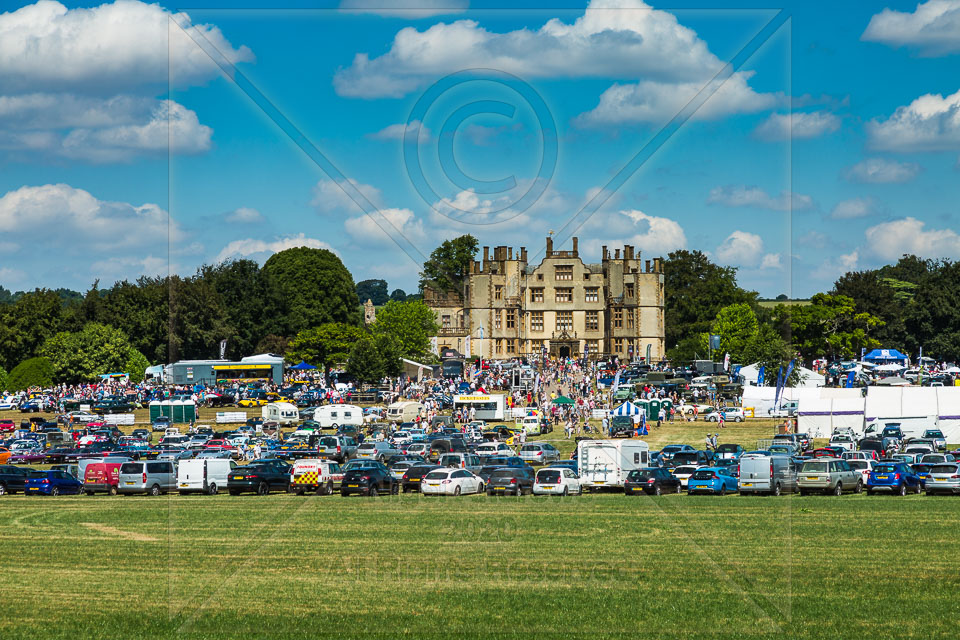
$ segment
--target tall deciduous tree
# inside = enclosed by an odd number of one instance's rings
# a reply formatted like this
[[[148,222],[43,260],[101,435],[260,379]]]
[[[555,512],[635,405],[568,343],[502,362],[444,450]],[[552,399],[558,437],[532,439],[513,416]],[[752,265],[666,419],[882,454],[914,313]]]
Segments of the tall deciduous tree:
[[[857,312],[853,299],[845,296],[818,293],[811,298],[811,304],[804,306],[792,306],[778,305],[777,314],[789,318],[793,345],[807,361],[818,357],[845,358],[859,356],[861,349],[870,349],[880,346],[879,341],[872,337],[871,332],[882,325],[883,321],[865,312]]]
[[[402,302],[390,301],[378,311],[376,321],[370,328],[375,335],[387,335],[396,340],[401,355],[405,357],[417,358],[426,355],[429,351],[431,336],[435,335],[439,328],[432,310],[423,301],[408,301]]]
[[[285,325],[280,332],[284,335],[294,335],[307,329],[327,323],[359,324],[361,320],[360,304],[352,276],[337,256],[329,250],[301,247],[284,250],[271,256],[264,265],[263,269],[288,302],[288,311],[283,319]]]
[[[358,327],[342,323],[327,323],[317,327],[299,332],[289,343],[287,359],[293,362],[305,361],[316,366],[326,369],[333,365],[347,362],[350,353],[355,343],[366,337],[365,331]]]
[[[39,289],[23,295],[12,305],[3,307],[0,311],[0,364],[8,367],[12,367],[35,355],[40,346],[49,338],[60,331],[64,315],[62,299],[57,292],[44,289]]]
[[[714,358],[722,358],[725,353],[729,353],[732,362],[746,363],[744,358],[747,347],[756,337],[760,326],[757,318],[749,303],[739,303],[724,307],[719,311],[711,326],[710,333],[721,336],[719,350],[714,354]],[[701,349],[708,351],[708,334],[701,334]]]
[[[357,283],[356,287],[358,298],[361,303],[365,303],[369,298],[374,306],[380,306],[386,303],[390,298],[388,291],[388,285],[386,281],[381,279],[369,279]]]
[[[48,339],[40,349],[39,353],[49,361],[53,369],[54,379],[60,382],[74,383],[95,381],[99,374],[126,371],[127,365],[136,351],[130,344],[125,334],[118,329],[97,323],[87,323],[80,332],[61,332]]]
[[[479,246],[478,240],[473,236],[468,234],[444,242],[432,252],[429,259],[424,263],[420,283],[421,290],[426,286],[430,286],[441,292],[454,292],[462,294],[465,281]]]
[[[53,369],[51,364],[45,357],[35,357],[26,360],[17,365],[10,373],[7,382],[7,388],[12,391],[18,391],[33,387],[50,387],[53,383]]]
[[[355,343],[351,349],[347,363],[347,372],[356,377],[360,382],[371,384],[380,381],[386,374],[386,370],[384,358],[371,336],[366,336]]]

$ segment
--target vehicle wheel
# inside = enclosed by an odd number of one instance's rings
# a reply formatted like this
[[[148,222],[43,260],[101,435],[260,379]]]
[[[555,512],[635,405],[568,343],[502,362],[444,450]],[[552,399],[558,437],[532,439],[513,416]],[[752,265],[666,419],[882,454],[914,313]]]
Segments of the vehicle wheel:
[[[219,490],[217,485],[215,484],[217,483],[211,483],[208,488],[207,493],[209,495],[217,495]]]
[[[458,487],[455,487],[454,496],[460,496],[461,492],[461,490],[460,486],[456,486]]]
[[[567,497],[569,493],[568,491],[568,487],[564,486],[563,492],[562,493],[562,497]]]
[[[295,489],[295,494],[299,496],[300,496],[304,495],[305,491],[303,488],[299,488]],[[320,491],[319,486],[316,491],[319,496]]]
[[[660,486],[661,485],[656,485],[654,489],[654,495],[658,496],[662,495],[662,490]]]
[[[482,483],[480,483],[478,487],[477,493],[480,494],[484,493],[485,489],[484,484]]]
[[[862,480],[858,480],[854,490],[854,493],[858,494],[862,493],[863,489],[863,485]]]
[[[378,496],[378,490],[376,486],[370,488],[369,492],[369,496],[374,498]]]
[[[679,484],[676,486],[676,490],[675,493],[680,494],[682,491],[682,484],[677,483]]]
[[[916,494],[919,495],[920,495],[922,491],[922,487],[920,483],[918,483],[916,490]]]
[[[149,495],[154,496],[159,496],[160,494],[160,489],[159,485],[155,484],[150,487],[149,491]]]
[[[111,485],[108,489],[108,494],[112,496],[118,495],[117,494],[118,490],[116,486]]]
[[[229,489],[229,494],[232,496],[236,496],[240,494],[240,491],[238,490]]]
[[[396,484],[391,485],[391,494],[394,495],[398,495],[399,493],[399,483],[394,483]]]
[[[491,497],[494,496],[494,492],[490,490],[487,491],[487,496]]]
[[[95,495],[93,494],[96,492],[91,491],[84,491],[85,494],[89,496]]]
[[[899,487],[899,494],[900,496],[904,496],[907,494],[907,490],[906,485],[905,483],[901,483]]]
[[[776,496],[780,496],[782,492],[782,489],[780,483],[776,483],[773,490],[772,495]]]
[[[808,495],[808,491],[804,489],[799,489],[799,492],[800,496],[806,496]]]
[[[51,496],[59,496],[60,492],[58,487],[53,487],[51,490]]]
[[[327,484],[325,485],[324,494],[325,495],[330,495],[333,493],[334,489],[332,480],[328,480]]]
[[[872,489],[867,489],[866,493],[867,493],[868,496],[874,495],[872,494],[874,493]]]
[[[742,422],[743,420],[744,419],[738,416],[733,420],[736,422]]]
[[[723,496],[726,495],[726,488],[725,484],[722,484],[719,493],[719,495]]]
[[[345,498],[349,496],[348,492],[341,490],[341,497]]]
[[[261,481],[257,488],[257,494],[262,496],[263,495],[267,495],[269,492],[269,485],[265,482]]]
[[[409,492],[410,489],[406,486],[403,486],[402,488],[402,492],[405,493]],[[482,485],[479,492],[483,493],[482,492]]]
[[[8,494],[7,493],[7,489],[5,485],[1,483],[0,484],[0,496]]]

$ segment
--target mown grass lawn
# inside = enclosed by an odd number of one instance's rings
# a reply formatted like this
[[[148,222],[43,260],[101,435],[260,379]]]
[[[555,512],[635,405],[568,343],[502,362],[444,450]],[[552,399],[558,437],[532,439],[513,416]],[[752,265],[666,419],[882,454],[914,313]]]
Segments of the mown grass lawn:
[[[54,498],[8,496],[0,500],[0,548],[4,557],[0,585],[0,638],[283,638],[334,637],[425,638],[710,637],[915,638],[955,637],[960,605],[956,533],[960,515],[960,499],[925,497],[721,497],[592,495],[562,499],[465,497],[441,499],[410,495],[377,498],[273,496],[62,497]]]

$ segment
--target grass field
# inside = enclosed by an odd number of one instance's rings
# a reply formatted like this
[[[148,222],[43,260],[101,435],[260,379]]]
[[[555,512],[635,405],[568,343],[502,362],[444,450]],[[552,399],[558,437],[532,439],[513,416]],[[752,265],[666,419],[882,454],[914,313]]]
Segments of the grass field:
[[[958,610],[955,538],[960,500],[924,497],[688,497],[627,497],[612,494],[565,498],[464,496],[456,499],[428,499],[415,494],[377,498],[258,496],[4,498],[0,513],[0,544],[5,558],[0,590],[2,638],[328,637],[664,637],[954,637]]]
[[[113,497],[4,497],[0,502],[0,549],[4,558],[0,584],[0,638],[298,638],[315,636],[361,638],[774,637],[953,637],[960,610],[958,558],[953,546],[960,518],[960,499],[853,495],[839,497],[719,497],[672,495],[657,498],[602,494],[565,498],[467,496],[447,499],[405,495],[373,499],[282,495],[220,496]],[[700,422],[667,424],[646,438],[654,449],[672,441],[701,445],[704,434],[720,430]],[[721,430],[720,440],[750,446],[772,434],[773,422],[750,421]],[[560,431],[548,435],[566,454],[573,446]]]

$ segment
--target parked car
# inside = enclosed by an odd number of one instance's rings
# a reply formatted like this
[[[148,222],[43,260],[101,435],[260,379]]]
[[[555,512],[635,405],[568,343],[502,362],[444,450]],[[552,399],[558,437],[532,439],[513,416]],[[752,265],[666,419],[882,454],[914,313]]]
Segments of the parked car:
[[[860,473],[864,488],[866,486],[868,477],[872,469],[874,462],[873,460],[865,459],[848,459],[846,460],[850,467]]]
[[[37,494],[56,496],[63,494],[78,494],[82,491],[83,485],[77,478],[66,472],[58,470],[38,471],[30,470],[27,475],[24,492],[26,495]]]
[[[695,451],[694,446],[683,444],[671,444],[663,447],[660,451],[656,459],[661,466],[665,466],[673,457],[677,453],[685,451]]]
[[[560,460],[560,453],[552,444],[537,442],[524,444],[521,448],[518,456],[525,461],[531,464],[541,465]]]
[[[930,474],[931,467],[933,466],[929,464],[918,463],[910,465],[911,470],[917,475],[921,482],[921,486],[925,487]]]
[[[651,468],[635,469],[628,474],[624,484],[625,495],[635,495],[642,492],[652,495],[660,495],[664,493],[681,493],[681,481],[666,469],[661,467]]]
[[[486,442],[477,446],[475,453],[482,458],[494,456],[515,456],[518,454],[505,443],[501,442]]]
[[[764,452],[748,452],[741,457],[739,463],[739,482],[738,489],[741,494],[754,493],[768,493],[774,495],[779,495],[783,492],[792,492],[797,490],[797,464],[792,457]]]
[[[476,473],[481,469],[482,465],[481,459],[478,455],[469,453],[448,453],[440,456],[437,462],[441,467],[466,469],[472,473]]]
[[[722,413],[724,421],[739,422],[743,422],[745,419],[745,411],[741,408],[731,408],[723,408],[719,411],[708,413],[705,418],[707,421],[718,422]]]
[[[354,460],[345,468],[340,490],[341,496],[345,497],[355,493],[376,497],[380,492],[395,494],[399,492],[400,483],[389,471],[383,463],[372,459]]]
[[[484,492],[484,482],[480,477],[465,469],[438,468],[424,475],[421,484],[421,492],[425,495],[449,495],[458,496],[462,494],[480,493]]]
[[[572,494],[581,495],[582,489],[579,476],[575,470],[565,466],[548,466],[537,471],[533,488],[533,495],[559,495],[566,496]]]
[[[706,451],[695,450],[693,451],[685,451],[679,452],[674,455],[666,466],[672,474],[676,468],[683,466],[708,466],[712,464],[714,456],[712,452]]]
[[[340,489],[344,475],[339,463],[327,460],[309,459],[300,459],[293,466],[290,489],[299,495],[310,492],[320,495],[328,495]]]
[[[120,470],[125,462],[93,462],[85,466],[83,473],[84,492],[88,495],[92,495],[98,492],[104,492],[115,496],[118,492]]]
[[[728,492],[736,492],[738,488],[738,479],[731,472],[729,467],[714,466],[716,467],[701,467],[692,474],[687,481],[688,496],[701,493],[724,495]]]
[[[956,462],[956,460],[954,456],[950,454],[930,453],[931,454],[926,454],[920,459],[920,463],[929,465],[938,464],[946,464]]]
[[[442,468],[438,465],[427,462],[424,462],[415,464],[407,469],[404,473],[400,481],[402,490],[405,493],[409,491],[418,491],[422,482],[423,476],[435,469]]]
[[[927,495],[933,495],[941,493],[949,493],[955,495],[960,493],[960,466],[956,463],[945,463],[934,465],[930,468],[930,473],[926,483],[925,491]]]
[[[946,439],[941,429],[928,429],[923,432],[921,437],[925,439],[932,439],[936,446],[937,450],[942,451],[946,449]]]
[[[2,465],[0,468],[0,495],[12,494],[19,492],[24,492],[26,480],[29,474],[33,469],[22,467],[18,467],[11,465]]]
[[[512,494],[519,496],[524,493],[532,493],[535,477],[532,469],[527,466],[520,467],[515,466],[511,467],[502,467],[495,470],[488,476],[487,495]]]
[[[266,495],[273,491],[288,491],[290,480],[291,465],[281,460],[272,458],[257,461],[238,466],[233,470],[228,478],[227,489],[231,495],[238,495],[245,492],[254,492],[260,495]]]
[[[400,449],[396,448],[387,441],[365,441],[357,447],[357,458],[362,459],[374,459],[384,463],[388,458],[401,453]]]
[[[342,464],[357,456],[357,445],[355,439],[350,436],[335,435],[333,436],[324,436],[318,439],[317,444],[317,456],[320,458],[327,458],[335,460]]]
[[[673,469],[671,473],[681,481],[681,487],[687,490],[688,480],[697,470],[706,465],[682,465]]]
[[[839,459],[820,458],[804,462],[798,473],[797,483],[801,495],[806,495],[815,491],[840,496],[844,491],[859,493],[863,490],[863,477],[860,471],[852,468],[846,460]]]
[[[875,465],[868,477],[867,487],[867,493],[871,494],[881,491],[895,492],[904,497],[909,490],[919,494],[922,489],[920,478],[912,471],[909,466],[901,462],[887,462],[881,461]]]
[[[192,460],[185,460],[177,465],[177,488],[181,495],[197,492],[213,495],[217,494],[221,488],[228,488],[229,476],[238,465],[232,460],[220,458],[207,458],[202,456],[207,452],[202,452],[200,457]]]
[[[837,433],[832,436],[829,441],[829,447],[838,447],[846,451],[853,451],[857,447],[854,439],[852,436],[845,433]]]
[[[125,463],[119,467],[118,492],[123,494],[144,493],[155,496],[175,490],[177,481],[175,463],[170,461],[138,461]]]
[[[715,453],[715,459],[721,460],[728,459],[738,459],[745,453],[745,449],[741,445],[737,444],[724,443],[717,447]]]

